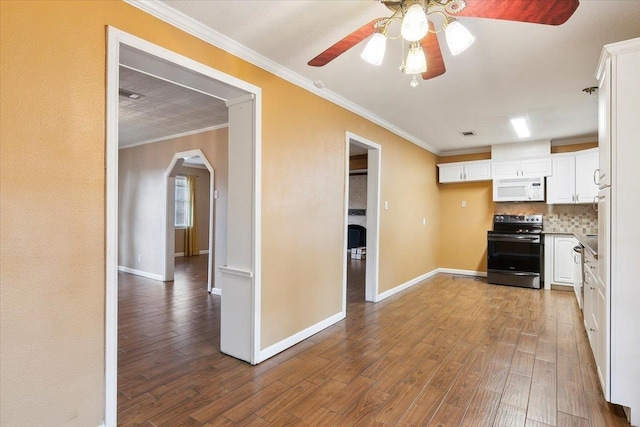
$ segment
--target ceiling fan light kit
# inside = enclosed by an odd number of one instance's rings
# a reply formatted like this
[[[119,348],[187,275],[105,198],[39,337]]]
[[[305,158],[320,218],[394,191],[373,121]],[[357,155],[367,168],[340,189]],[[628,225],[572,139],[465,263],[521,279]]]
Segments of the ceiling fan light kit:
[[[416,41],[411,43],[405,64],[402,71],[406,74],[421,74],[427,71],[427,67],[426,58],[423,50],[420,44]]]
[[[444,33],[451,54],[455,56],[463,52],[474,43],[475,39],[471,32],[452,16],[483,18],[551,25],[561,25],[571,17],[579,5],[579,0],[379,0],[383,5],[393,12],[391,16],[378,18],[365,25],[343,38],[307,63],[311,66],[323,66],[365,39],[371,37],[361,55],[365,61],[374,65],[381,65],[385,54],[387,39],[401,38],[409,43],[409,52],[399,69],[406,74],[414,74],[411,84],[412,88],[418,84],[415,74],[422,74],[422,78],[426,80],[444,74],[446,70],[436,33]],[[400,36],[388,36],[388,26],[395,20],[401,20]],[[442,18],[440,28],[436,30],[432,17],[438,16]]]
[[[428,22],[425,10],[420,3],[413,3],[406,11],[402,19],[401,34],[406,41],[413,42],[421,40],[428,32]],[[404,8],[400,9],[404,11]]]
[[[385,54],[387,38],[383,33],[376,32],[371,38],[367,44],[361,54],[361,58],[367,62],[373,65],[381,65],[383,59]]]
[[[454,19],[445,26],[445,35],[448,47],[452,55],[456,56],[466,50],[475,41],[475,37],[471,34],[467,28],[463,26],[460,22]]]

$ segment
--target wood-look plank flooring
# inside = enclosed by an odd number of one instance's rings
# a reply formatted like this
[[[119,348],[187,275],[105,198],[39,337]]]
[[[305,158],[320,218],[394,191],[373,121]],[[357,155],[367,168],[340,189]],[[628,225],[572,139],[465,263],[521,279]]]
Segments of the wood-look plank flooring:
[[[579,426],[628,426],[621,408],[603,401],[580,312],[572,292],[544,291],[489,285],[481,280],[441,274],[376,304],[364,302],[364,261],[349,259],[348,318],[255,367],[219,353],[220,297],[206,294],[206,256],[176,259],[176,282],[165,283],[120,273],[119,320],[118,424],[124,426],[324,425],[331,426]]]

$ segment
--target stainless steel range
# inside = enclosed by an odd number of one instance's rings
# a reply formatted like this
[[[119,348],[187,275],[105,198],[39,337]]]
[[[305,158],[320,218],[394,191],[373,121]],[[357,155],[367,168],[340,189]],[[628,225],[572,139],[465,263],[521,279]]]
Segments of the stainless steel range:
[[[543,285],[544,248],[542,235],[543,225],[543,217],[540,213],[535,215],[494,215],[492,231],[488,231],[487,267],[488,271],[487,277],[488,283],[540,289]]]

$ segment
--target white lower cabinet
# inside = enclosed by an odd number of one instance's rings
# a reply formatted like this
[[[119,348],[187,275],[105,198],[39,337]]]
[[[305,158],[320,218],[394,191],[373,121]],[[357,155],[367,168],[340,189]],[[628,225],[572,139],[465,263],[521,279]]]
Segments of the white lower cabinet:
[[[559,235],[547,234],[545,237],[545,287],[549,289],[552,284],[558,285],[575,286],[575,260],[573,248],[578,245],[578,241],[571,235]]]
[[[598,278],[598,264],[596,259],[590,251],[585,248],[584,269],[584,302],[583,315],[585,327],[596,364],[598,376],[601,384],[604,386],[606,377],[608,374],[607,369],[608,363],[607,358],[607,327],[606,293],[604,284]]]

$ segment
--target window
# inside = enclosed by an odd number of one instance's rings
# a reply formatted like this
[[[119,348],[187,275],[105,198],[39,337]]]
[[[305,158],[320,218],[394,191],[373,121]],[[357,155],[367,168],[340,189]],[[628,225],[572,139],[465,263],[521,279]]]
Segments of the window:
[[[186,228],[188,225],[190,204],[187,177],[185,176],[177,176],[175,179],[175,223],[175,227],[180,228]]]

